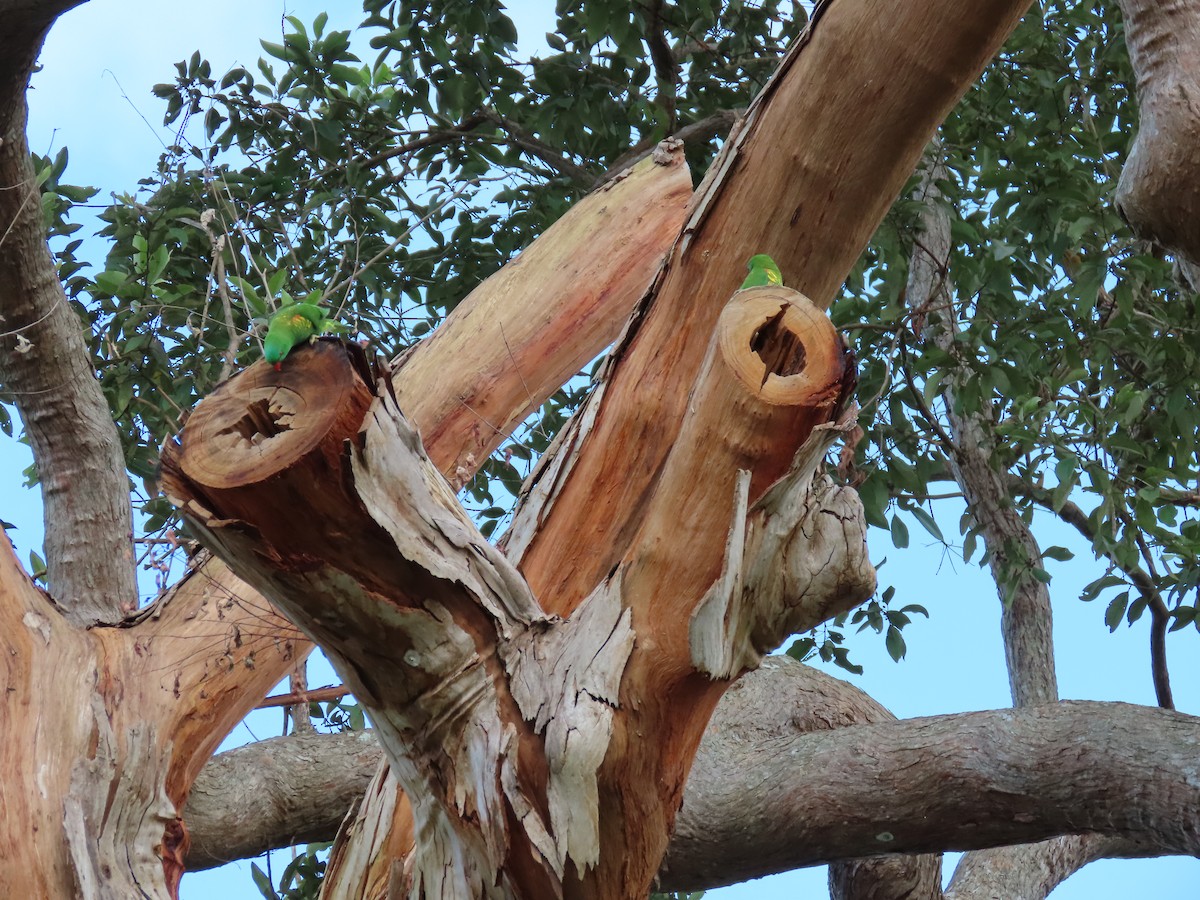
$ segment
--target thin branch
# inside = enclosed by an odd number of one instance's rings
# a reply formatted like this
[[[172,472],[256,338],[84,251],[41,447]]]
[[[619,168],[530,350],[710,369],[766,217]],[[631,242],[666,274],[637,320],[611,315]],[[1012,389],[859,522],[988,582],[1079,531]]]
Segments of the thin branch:
[[[1166,657],[1165,639],[1170,619],[1169,610],[1153,577],[1139,566],[1122,563],[1113,552],[1101,551],[1108,562],[1124,574],[1145,600],[1151,615],[1151,660],[1152,676],[1158,704],[1163,708],[1174,709]],[[1056,511],[1051,493],[1044,488],[1030,483],[1010,472],[1005,475],[1007,488],[1013,493],[1026,497],[1039,506],[1055,514],[1064,522],[1072,526],[1094,546],[1097,536],[1089,521],[1088,515],[1074,502],[1067,500]]]
[[[490,109],[483,112],[486,119],[496,125],[509,136],[513,144],[540,160],[561,174],[580,184],[590,184],[594,178],[594,173],[574,162],[566,156],[550,147],[526,131],[518,124]]]
[[[682,127],[669,136],[669,139],[682,141],[685,146],[706,142],[717,136],[723,136],[729,133],[738,120],[746,113],[744,107],[724,110],[718,110],[705,118]],[[653,151],[660,141],[651,136],[639,142],[613,160],[609,167],[596,181],[597,187],[636,163]]]
[[[258,704],[257,709],[294,706],[316,702],[327,702],[337,700],[350,694],[350,690],[342,686],[329,686],[308,690],[291,692],[287,694],[268,697]]]
[[[431,209],[411,226],[407,228],[386,247],[352,272],[347,278],[329,287],[323,292],[319,302],[323,301],[344,287],[348,287],[361,275],[389,254],[413,233],[415,229],[426,222],[433,216],[448,205],[453,202],[470,188],[478,185],[478,180],[471,179],[466,182],[447,199]]]

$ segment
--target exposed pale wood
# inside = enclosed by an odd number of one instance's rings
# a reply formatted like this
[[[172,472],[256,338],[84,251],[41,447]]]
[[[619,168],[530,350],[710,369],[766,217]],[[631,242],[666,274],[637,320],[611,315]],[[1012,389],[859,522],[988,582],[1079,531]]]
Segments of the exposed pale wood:
[[[148,864],[158,873],[141,871],[130,877],[165,893],[178,876],[187,841],[175,818],[194,776],[220,739],[310,647],[249,586],[232,576],[222,562],[201,562],[172,595],[131,629],[93,632],[104,645],[113,683],[121,685],[123,702],[140,729],[152,729],[156,742],[147,759],[173,740],[174,750],[161,770],[138,763],[126,771],[139,772],[141,780],[116,793],[130,816],[111,818],[113,823],[137,820],[136,806],[154,797],[156,815],[145,820],[167,834],[147,845],[147,835],[122,833],[105,845],[111,849],[126,840],[141,848],[158,844],[166,865],[141,853],[121,855],[142,867]],[[224,447],[251,443],[281,412],[305,413],[284,418],[288,431],[269,439],[275,453],[286,445],[295,456],[307,453],[306,436],[320,431],[316,398],[330,399],[325,375],[306,378],[304,361],[320,360],[333,344],[299,348],[288,370],[288,384],[271,380],[270,370],[258,366],[242,379],[246,389],[259,392],[249,406],[257,406],[257,420],[245,407],[235,419],[215,425],[206,433],[219,436],[200,467],[224,473],[213,489],[220,491],[227,482],[258,477],[255,460],[265,455],[261,441],[240,472],[222,470]],[[575,332],[570,353],[597,352],[613,329],[644,290],[647,271],[613,272],[604,295],[607,311],[608,320],[597,314]],[[27,896],[70,896],[70,878],[89,878],[83,871],[72,874],[72,863],[61,853],[62,817],[52,812],[42,831],[50,848],[22,845],[60,861],[40,870],[59,885],[59,890],[38,883]],[[634,192],[662,199],[661,185],[687,183],[687,175],[673,158],[669,165],[646,164],[660,178],[616,184],[606,196],[629,196]],[[86,640],[74,660],[69,639],[55,642],[63,651],[41,659],[47,668],[39,683],[61,683],[61,673],[81,673],[84,683],[94,664],[87,662]],[[89,843],[102,839],[83,804],[73,826],[77,865],[100,864]],[[626,206],[609,224],[643,240],[639,253],[663,252],[671,234],[638,233],[636,211]],[[576,310],[562,295],[549,290],[529,296],[527,309],[551,308],[550,328],[561,327]],[[492,394],[491,403],[516,409],[529,402],[529,391],[509,386]],[[493,350],[529,377],[535,370],[525,365],[528,346]],[[29,766],[38,753],[17,727],[8,745]],[[90,730],[77,739],[64,727],[56,738],[64,749],[93,743]],[[325,461],[312,458],[308,483],[295,483],[295,488],[307,494]],[[285,503],[274,513],[273,526],[280,527],[294,516],[295,506]],[[86,694],[73,701],[64,698],[62,709],[88,711],[92,706]],[[114,765],[124,766],[121,732],[116,728]],[[25,872],[38,869],[14,856],[4,862]],[[447,375],[448,359],[427,376],[436,379]],[[541,353],[541,361],[563,367],[562,357]],[[525,276],[536,280],[541,269],[527,261]],[[203,426],[208,413],[203,403],[197,413],[196,426]],[[92,784],[99,791],[99,779],[110,769],[95,769]],[[345,415],[340,402],[321,406]],[[436,440],[430,445],[435,453],[448,444]],[[10,693],[29,696],[29,684]],[[500,441],[500,435],[491,435],[488,451]],[[554,387],[533,385],[532,390],[548,392]],[[159,800],[161,795],[171,802],[170,813]],[[412,384],[412,375],[402,374],[397,379]],[[46,808],[54,809],[54,795]],[[533,395],[539,403],[546,394]],[[27,797],[38,796],[31,787]]]
[[[568,613],[621,558],[644,516],[657,473],[676,438],[684,413],[688,387],[693,383],[718,314],[742,278],[749,255],[768,252],[781,264],[785,281],[825,308],[914,167],[937,125],[980,72],[1028,6],[1027,0],[990,0],[967,8],[953,0],[897,5],[876,0],[817,4],[807,33],[793,44],[775,77],[752,105],[742,128],[730,136],[720,159],[710,170],[647,314],[634,324],[616,352],[600,408],[586,413],[595,420],[587,434],[576,434],[569,471],[559,470],[549,498],[527,513],[539,522],[537,534],[529,537],[519,562],[530,584],[554,613]]]
[[[0,762],[6,775],[5,801],[0,806],[0,843],[8,849],[0,858],[0,878],[12,896],[104,898],[173,894],[188,844],[178,817],[188,787],[221,738],[274,682],[274,665],[292,662],[303,652],[264,603],[257,611],[269,634],[229,626],[225,612],[255,602],[232,593],[239,583],[220,561],[208,566],[210,582],[189,578],[148,612],[136,627],[77,629],[27,580],[6,539],[0,547],[0,608],[20,621],[3,629],[0,678],[5,697]],[[197,593],[208,602],[194,603]]]
[[[430,338],[416,346],[395,383],[401,409],[421,426],[426,445],[453,444],[443,471],[460,484],[522,420],[617,337],[627,313],[642,296],[661,265],[664,253],[680,229],[693,190],[681,143],[667,145],[580,201],[541,237],[460,303]]]

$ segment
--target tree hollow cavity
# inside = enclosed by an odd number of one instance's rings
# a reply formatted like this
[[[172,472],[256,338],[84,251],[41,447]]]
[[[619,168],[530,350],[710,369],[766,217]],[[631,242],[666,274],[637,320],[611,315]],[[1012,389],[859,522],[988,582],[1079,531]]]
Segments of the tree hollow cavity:
[[[806,351],[801,337],[784,325],[786,309],[781,310],[753,332],[750,342],[750,347],[762,360],[765,367],[762,384],[773,374],[783,377],[795,375],[803,371],[806,361]]]
[[[243,440],[254,445],[290,430],[291,414],[283,411],[265,398],[247,403],[245,414],[221,434],[226,435],[236,434]]]

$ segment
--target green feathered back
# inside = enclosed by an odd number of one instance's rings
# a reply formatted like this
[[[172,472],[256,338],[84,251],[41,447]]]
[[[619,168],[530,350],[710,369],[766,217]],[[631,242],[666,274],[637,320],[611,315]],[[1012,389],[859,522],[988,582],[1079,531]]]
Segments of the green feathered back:
[[[758,254],[751,257],[747,264],[749,272],[740,289],[744,289],[752,287],[770,285],[783,285],[783,280],[781,270],[771,257],[765,254]]]
[[[295,346],[326,330],[327,324],[327,312],[322,308],[310,303],[294,303],[282,307],[273,314],[269,322],[267,334],[264,343],[264,358],[269,363],[278,365]]]

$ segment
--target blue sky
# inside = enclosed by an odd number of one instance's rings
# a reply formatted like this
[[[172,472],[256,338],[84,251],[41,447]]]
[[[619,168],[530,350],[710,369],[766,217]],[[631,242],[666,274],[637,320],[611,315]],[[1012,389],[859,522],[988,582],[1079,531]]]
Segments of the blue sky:
[[[30,145],[35,152],[52,153],[65,144],[72,154],[65,181],[101,187],[100,201],[112,191],[132,191],[173,135],[161,126],[162,104],[150,95],[150,85],[173,79],[173,64],[199,49],[219,74],[236,63],[252,65],[260,54],[258,38],[279,41],[284,10],[309,22],[321,10],[330,11],[330,27],[350,27],[359,20],[357,3],[210,0],[202,5],[94,0],[65,15],[49,36],[30,98]],[[866,633],[854,640],[853,655],[867,670],[853,681],[902,717],[1002,707],[1010,703],[999,631],[999,606],[990,577],[932,542],[922,547],[923,532],[913,524],[913,546],[898,552],[881,533],[872,546],[873,560],[889,559],[880,573],[882,585],[895,584],[898,604],[919,603],[930,609],[932,620],[917,619],[905,632],[909,657],[893,664],[878,636]],[[1102,620],[1103,605],[1078,602],[1079,588],[1100,572],[1087,549],[1070,529],[1039,521],[1044,544],[1063,544],[1076,552],[1075,561],[1051,564],[1060,688],[1063,698],[1154,703],[1149,674],[1147,621],[1110,635]],[[1112,900],[1153,895],[1159,900],[1194,899],[1200,884],[1200,862],[1189,857],[1166,860],[1110,861],[1090,865],[1053,893],[1054,900]],[[23,559],[42,542],[38,495],[21,487],[21,471],[29,462],[27,449],[0,435],[0,517],[18,526],[11,534]],[[827,897],[824,868],[786,874],[708,893],[715,900]],[[1168,639],[1177,705],[1185,712],[1200,710],[1200,666],[1196,634],[1190,628]],[[185,877],[183,897],[196,900],[220,894],[226,900],[259,897],[243,865]],[[538,39],[553,26],[550,0],[524,0],[510,4],[522,34]],[[235,744],[280,733],[281,712],[263,712],[229,738]],[[329,670],[315,669],[309,676],[314,686],[337,680]],[[957,512],[941,520],[945,534],[957,534]],[[104,253],[97,244],[93,259]]]

